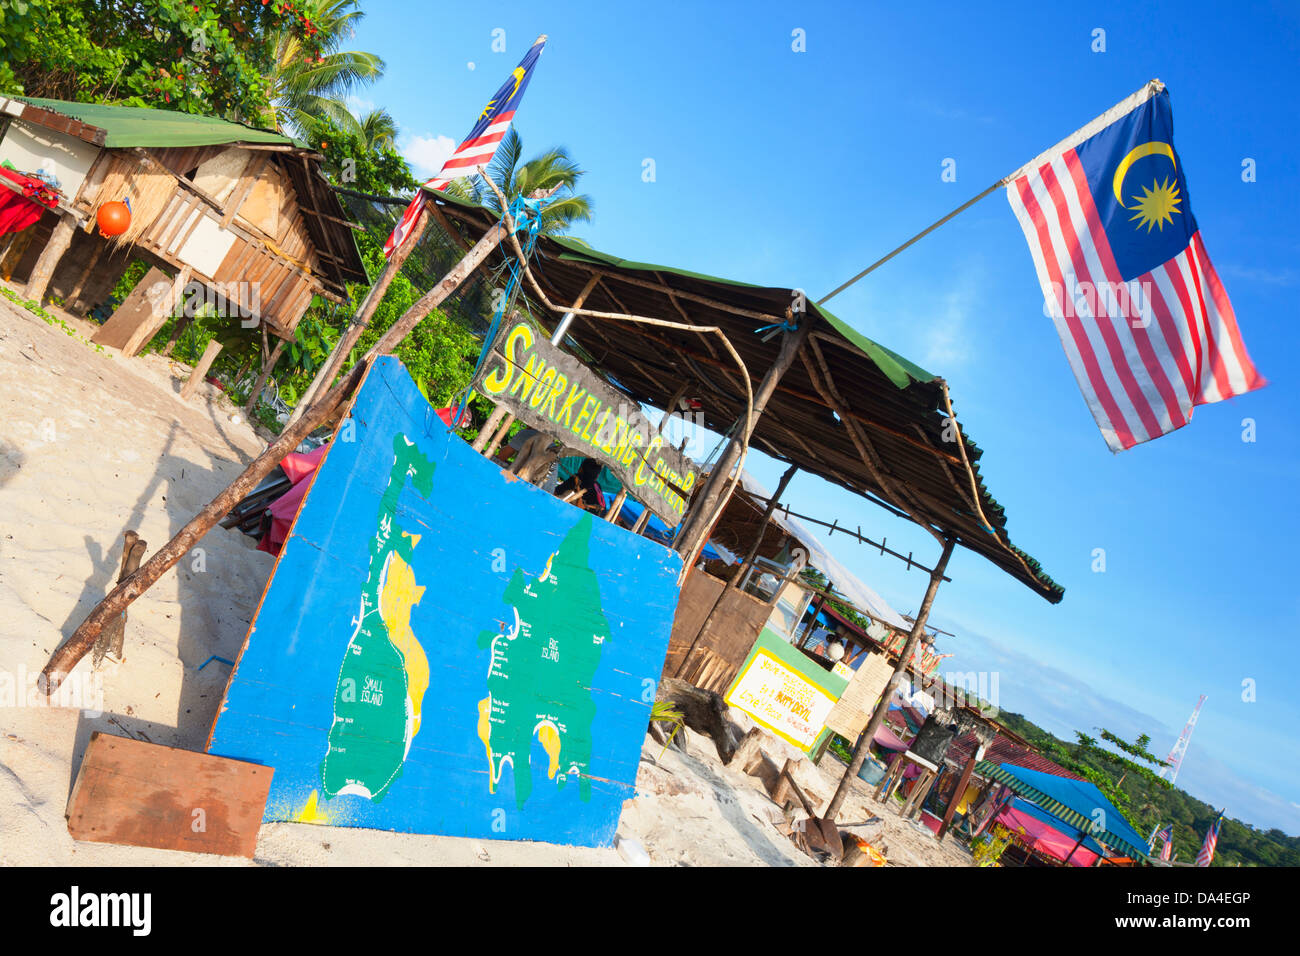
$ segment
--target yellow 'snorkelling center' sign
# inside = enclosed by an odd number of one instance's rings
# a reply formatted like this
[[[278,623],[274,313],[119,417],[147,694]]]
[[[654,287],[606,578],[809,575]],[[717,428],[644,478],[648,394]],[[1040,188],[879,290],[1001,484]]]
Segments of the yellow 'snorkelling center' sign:
[[[611,469],[629,493],[674,527],[681,521],[690,495],[698,480],[698,469],[685,455],[667,443],[648,421],[637,404],[600,379],[574,357],[560,350],[529,320],[517,318],[501,328],[473,387],[510,411],[522,421]]]

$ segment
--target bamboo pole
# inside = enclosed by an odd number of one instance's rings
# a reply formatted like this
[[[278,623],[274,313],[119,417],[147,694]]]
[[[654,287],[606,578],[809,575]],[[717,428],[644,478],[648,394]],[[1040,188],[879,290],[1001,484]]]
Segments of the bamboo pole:
[[[491,458],[496,454],[500,446],[507,436],[510,429],[516,420],[514,414],[507,414],[502,421],[499,428],[488,445],[485,451],[486,457]]]
[[[944,543],[942,553],[931,575],[924,598],[913,624],[912,630],[900,653],[894,672],[857,743],[853,756],[823,817],[833,822],[866,758],[870,745],[888,710],[892,690],[898,677],[905,671],[921,635],[954,547],[955,539],[949,537]]]
[[[92,610],[65,643],[54,654],[37,681],[46,696],[54,693],[74,666],[89,651],[106,622],[123,611],[183,557],[195,543],[263,480],[275,467],[314,430],[332,419],[360,382],[365,370],[377,356],[391,352],[430,311],[440,305],[500,243],[507,232],[499,222],[485,233],[458,264],[404,314],[359,361],[347,378],[332,388],[285,429],[269,447],[140,568],[112,591]]]
[[[483,425],[471,446],[476,451],[483,452],[485,448],[495,433],[500,423],[507,415],[507,411],[504,405],[497,405]]]

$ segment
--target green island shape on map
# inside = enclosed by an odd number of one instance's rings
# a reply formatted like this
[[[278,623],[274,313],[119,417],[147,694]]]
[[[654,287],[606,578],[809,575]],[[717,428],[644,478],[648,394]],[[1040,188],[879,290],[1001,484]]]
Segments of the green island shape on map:
[[[328,737],[328,749],[321,767],[322,789],[326,799],[348,793],[378,802],[399,774],[420,725],[422,702],[429,683],[429,663],[410,625],[411,611],[425,590],[416,583],[412,554],[421,536],[400,529],[395,520],[400,493],[408,478],[416,491],[427,498],[432,490],[433,463],[401,433],[393,439],[394,460],[379,508],[376,529],[370,543],[369,573],[361,591],[359,612],[352,622],[356,628],[342,660],[334,697],[334,718]]]
[[[532,791],[531,746],[535,736],[548,756],[547,776],[562,789],[570,776],[577,775],[580,800],[589,801],[592,787],[588,773],[592,749],[592,730],[596,709],[591,690],[604,642],[611,634],[601,606],[598,578],[589,563],[593,516],[585,513],[569,532],[537,578],[516,567],[503,595],[504,602],[514,608],[515,626],[479,633],[478,646],[492,652],[487,684],[489,695],[479,703],[478,733],[487,752],[490,792],[494,793],[507,762],[512,766],[516,806],[521,810]]]

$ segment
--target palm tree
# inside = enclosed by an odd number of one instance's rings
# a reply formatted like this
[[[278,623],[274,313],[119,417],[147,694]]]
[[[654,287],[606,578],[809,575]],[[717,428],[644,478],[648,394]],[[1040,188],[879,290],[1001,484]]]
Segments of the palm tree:
[[[541,234],[564,235],[572,222],[589,222],[594,208],[590,195],[576,193],[576,183],[584,173],[563,147],[554,147],[522,164],[522,139],[513,126],[502,141],[486,173],[509,201],[541,191],[556,190],[543,208],[541,220]],[[474,177],[453,181],[447,191],[461,198],[480,203],[500,214],[500,204],[494,191]]]
[[[324,0],[313,22],[321,45],[321,54],[313,57],[291,31],[278,30],[268,37],[268,70],[270,110],[266,121],[277,129],[304,133],[314,118],[327,119],[346,129],[357,129],[359,124],[341,98],[358,86],[379,79],[385,68],[384,60],[372,53],[339,49],[345,41],[355,35],[355,23],[365,14],[357,6],[358,0]]]
[[[397,123],[385,109],[372,109],[360,118],[353,117],[356,132],[360,135],[367,148],[371,150],[394,146],[398,131]]]

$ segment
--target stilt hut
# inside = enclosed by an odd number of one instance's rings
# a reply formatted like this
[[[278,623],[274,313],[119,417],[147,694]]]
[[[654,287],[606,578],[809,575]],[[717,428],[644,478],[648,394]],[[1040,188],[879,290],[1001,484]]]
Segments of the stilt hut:
[[[21,193],[23,181],[47,184],[57,201],[21,232],[0,238],[0,274],[25,285],[25,298],[38,301],[59,295],[68,311],[81,315],[108,295],[133,258],[155,267],[94,338],[133,355],[153,337],[183,300],[200,294],[217,312],[287,340],[315,296],[343,302],[348,281],[368,281],[339,199],[322,176],[320,154],[282,134],[216,118],[148,108],[0,97],[0,162],[12,175],[0,176],[0,185]],[[97,211],[107,202],[127,202],[131,215],[125,232],[105,239],[97,228]]]

